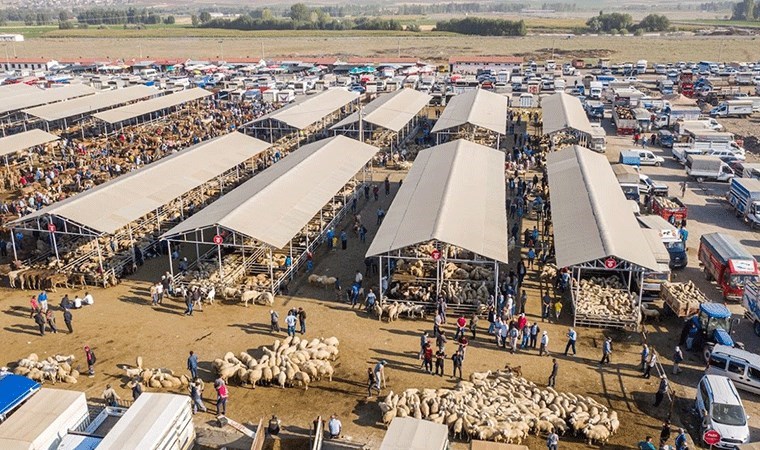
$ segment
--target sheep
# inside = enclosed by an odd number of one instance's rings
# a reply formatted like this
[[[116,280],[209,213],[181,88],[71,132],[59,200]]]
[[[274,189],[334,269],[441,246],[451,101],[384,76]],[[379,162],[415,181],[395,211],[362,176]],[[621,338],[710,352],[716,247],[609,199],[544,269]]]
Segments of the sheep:
[[[649,319],[654,319],[660,322],[660,312],[656,309],[650,309],[650,307],[643,303],[639,306],[642,314],[642,321]]]
[[[584,433],[587,437],[588,445],[592,445],[594,441],[603,445],[605,445],[609,439],[610,435],[610,431],[607,427],[600,425],[588,425],[583,429]]]
[[[297,372],[294,377],[295,381],[299,381],[304,388],[304,391],[308,390],[308,387],[311,380],[309,376],[309,375],[304,372]]]
[[[470,380],[471,382],[487,380],[486,379],[491,376],[491,372],[490,370],[486,372],[474,372],[470,374]]]
[[[243,302],[245,307],[248,307],[248,303],[256,299],[262,294],[257,291],[253,290],[245,290],[241,295],[241,302]]]
[[[274,297],[272,293],[270,292],[265,292],[263,293],[262,293],[256,298],[255,303],[262,304],[270,306],[273,305],[274,301]]]

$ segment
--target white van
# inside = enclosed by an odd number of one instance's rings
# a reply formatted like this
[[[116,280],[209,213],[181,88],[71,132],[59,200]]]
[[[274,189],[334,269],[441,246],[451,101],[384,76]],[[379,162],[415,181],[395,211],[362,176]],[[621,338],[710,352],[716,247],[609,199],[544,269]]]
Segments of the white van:
[[[760,355],[755,354],[745,350],[722,345],[716,345],[711,354],[709,363],[706,373],[709,374],[721,375],[730,378],[738,388],[760,395]]]
[[[708,429],[716,430],[722,437],[715,447],[725,449],[734,449],[739,445],[747,443],[750,437],[747,416],[740,397],[731,379],[723,376],[709,374],[702,377],[698,385],[695,403],[696,408],[702,421],[701,435]]]

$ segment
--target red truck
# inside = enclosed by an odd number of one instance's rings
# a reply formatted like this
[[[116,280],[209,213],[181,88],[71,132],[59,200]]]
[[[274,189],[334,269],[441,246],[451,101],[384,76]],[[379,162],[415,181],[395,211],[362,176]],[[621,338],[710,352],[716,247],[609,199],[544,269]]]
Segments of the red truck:
[[[663,197],[655,196],[652,205],[652,211],[653,213],[662,217],[676,226],[683,220],[687,218],[688,210],[687,206],[683,204],[681,200],[676,197]],[[671,216],[674,216],[672,221],[670,220]]]
[[[684,71],[680,73],[679,80],[679,86],[681,94],[692,99],[695,96],[694,87],[693,75],[691,71]]]
[[[758,265],[752,254],[732,236],[722,233],[710,233],[702,236],[700,240],[699,255],[700,264],[704,266],[705,277],[709,280],[715,280],[721,289],[725,300],[742,301],[745,283],[758,281]]]

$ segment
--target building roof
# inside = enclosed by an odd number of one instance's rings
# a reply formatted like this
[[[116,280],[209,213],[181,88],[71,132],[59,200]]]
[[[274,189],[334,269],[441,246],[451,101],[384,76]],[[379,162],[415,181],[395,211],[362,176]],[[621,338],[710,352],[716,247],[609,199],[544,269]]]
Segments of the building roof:
[[[145,392],[139,397],[106,435],[97,447],[101,450],[144,449],[155,448],[156,444],[160,438],[169,432],[179,418],[179,412],[185,409],[190,410],[189,396],[164,393],[151,393]]]
[[[453,56],[449,58],[449,64],[460,63],[484,63],[519,64],[524,61],[522,57],[512,56]]]
[[[0,98],[2,98],[4,102],[8,99],[14,97],[22,95],[26,95],[37,92],[41,89],[29,85],[24,83],[17,83],[13,84],[4,85],[0,86]]]
[[[367,256],[376,256],[434,239],[466,249],[484,257],[508,263],[508,234],[505,202],[504,153],[466,140],[456,140],[421,151],[416,158],[367,252]]]
[[[567,129],[574,129],[589,134],[593,133],[591,125],[580,101],[578,98],[562,92],[558,92],[542,99],[541,103],[543,120],[543,134],[550,134]]]
[[[352,64],[374,64],[378,65],[387,64],[416,64],[420,61],[418,59],[411,57],[349,57],[345,63]]]
[[[6,156],[35,146],[44,144],[58,140],[59,137],[38,129],[33,129],[28,131],[0,138],[0,156]]]
[[[278,121],[298,130],[304,129],[314,124],[360,97],[357,92],[351,92],[344,89],[335,88],[327,90],[315,95],[306,96],[287,106],[254,120],[253,123],[257,123],[269,119]]]
[[[95,95],[37,107],[25,110],[22,112],[46,121],[53,121],[81,115],[85,115],[90,113],[120,105],[126,103],[157,95],[161,92],[155,89],[155,88],[143,85],[138,85],[124,88],[97,92]]]
[[[408,417],[396,417],[392,421],[386,433],[380,446],[380,450],[425,450],[442,449],[447,448],[448,436],[448,428],[444,425],[425,420]]]
[[[37,89],[37,91],[11,97],[3,97],[3,101],[0,104],[0,114],[3,114],[37,106],[44,105],[94,94],[96,90],[89,86],[81,84],[73,84],[59,87],[44,89]]]
[[[336,194],[379,150],[375,147],[340,135],[306,145],[276,163],[199,212],[190,217],[163,235],[165,239],[183,233],[213,226],[219,226],[247,236],[279,249],[285,247],[290,240],[303,229]]]
[[[507,97],[481,89],[474,89],[457,95],[452,98],[433,127],[432,132],[437,132],[468,124],[476,126],[502,134],[506,134],[507,124]]]
[[[557,264],[561,267],[571,266],[609,257],[614,257],[651,270],[657,270],[657,263],[628,204],[606,157],[579,146],[570,146],[548,155],[547,160]]]
[[[94,117],[110,124],[113,124],[121,122],[165,109],[181,105],[185,103],[203,98],[213,95],[212,93],[201,88],[194,88],[185,90],[139,102],[95,114]]]
[[[43,388],[33,395],[4,422],[0,426],[0,449],[9,450],[39,448],[46,448],[50,443],[51,435],[55,436],[59,433],[65,433],[69,428],[78,425],[77,421],[84,418],[87,414],[87,404],[84,392],[66,390]]]
[[[381,95],[367,105],[363,107],[364,121],[395,132],[399,131],[411,121],[429,102],[432,96],[413,89],[405,88],[386,94]],[[331,129],[341,128],[359,121],[359,112],[357,111],[335,125]]]
[[[270,144],[238,132],[235,132],[198,144],[169,156],[86,191],[17,219],[14,223],[22,223],[47,215],[59,216],[101,233],[113,233],[135,220],[151,212],[267,149]]]

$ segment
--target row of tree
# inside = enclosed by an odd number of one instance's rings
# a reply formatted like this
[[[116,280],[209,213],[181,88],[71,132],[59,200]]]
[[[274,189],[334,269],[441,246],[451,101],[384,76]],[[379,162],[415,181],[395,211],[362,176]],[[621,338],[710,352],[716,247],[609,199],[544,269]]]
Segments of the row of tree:
[[[755,4],[754,0],[744,0],[733,5],[733,9],[732,13],[731,20],[750,21],[760,20],[760,8]]]
[[[668,31],[671,25],[669,20],[666,16],[654,14],[647,15],[638,24],[634,23],[631,15],[622,13],[610,13],[606,14],[600,11],[598,15],[591,18],[586,22],[587,30],[596,33],[642,32],[657,32]]]
[[[462,34],[488,36],[522,36],[526,35],[527,31],[524,21],[515,21],[500,19],[493,19],[477,17],[468,17],[463,19],[454,19],[437,22],[435,30],[453,32]]]

